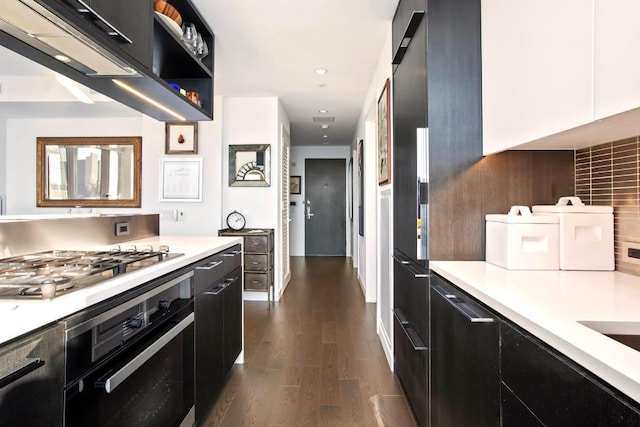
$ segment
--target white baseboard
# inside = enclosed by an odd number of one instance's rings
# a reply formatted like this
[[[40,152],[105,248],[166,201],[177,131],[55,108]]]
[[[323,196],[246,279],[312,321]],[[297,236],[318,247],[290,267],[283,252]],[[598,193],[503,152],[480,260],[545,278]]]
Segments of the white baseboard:
[[[384,328],[382,322],[378,322],[378,335],[386,357],[389,365],[390,370],[393,371],[394,369],[393,347],[392,340],[387,333]]]

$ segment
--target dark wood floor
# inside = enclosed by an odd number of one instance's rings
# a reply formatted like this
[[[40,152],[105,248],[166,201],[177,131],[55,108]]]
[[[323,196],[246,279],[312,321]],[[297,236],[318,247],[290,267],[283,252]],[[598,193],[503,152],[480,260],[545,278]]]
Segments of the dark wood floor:
[[[415,426],[413,419],[400,386],[390,369],[376,333],[375,318],[375,304],[366,304],[349,259],[336,257],[293,257],[292,262],[292,279],[280,302],[267,311],[267,302],[245,302],[245,364],[234,366],[227,380],[226,386],[208,420],[207,426]]]

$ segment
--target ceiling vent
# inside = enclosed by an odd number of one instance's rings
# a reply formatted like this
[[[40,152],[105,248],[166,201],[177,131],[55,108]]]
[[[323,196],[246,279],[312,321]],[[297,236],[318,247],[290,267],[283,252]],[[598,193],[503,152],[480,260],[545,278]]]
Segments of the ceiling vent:
[[[63,62],[88,76],[133,76],[138,73],[127,64],[91,40],[71,25],[34,0],[0,0],[0,29],[46,54]]]
[[[313,117],[313,122],[316,123],[330,123],[335,122],[335,117],[333,116],[317,116]]]

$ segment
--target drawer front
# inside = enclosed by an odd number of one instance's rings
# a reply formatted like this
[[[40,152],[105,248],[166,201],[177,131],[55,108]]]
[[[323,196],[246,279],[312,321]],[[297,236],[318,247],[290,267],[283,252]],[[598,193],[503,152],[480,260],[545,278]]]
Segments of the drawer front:
[[[224,276],[224,266],[225,258],[221,258],[218,254],[209,257],[200,263],[198,265],[195,269],[195,291],[197,295],[202,292],[217,282],[222,280]]]
[[[266,253],[270,251],[269,244],[269,236],[244,236],[244,246],[245,253]]]
[[[626,426],[640,426],[640,408],[632,402],[577,364],[528,334],[524,334],[503,322],[501,351],[502,369],[502,381],[535,415],[546,426],[603,426],[607,425]]]
[[[237,268],[241,266],[242,262],[242,253],[240,245],[235,245],[219,254],[219,258],[223,260],[224,272],[225,275],[231,273]]]
[[[244,289],[249,290],[254,290],[267,291],[269,284],[269,277],[268,273],[245,273],[245,280]]]
[[[247,254],[245,257],[245,271],[268,271],[271,265],[269,261],[270,257],[268,254]]]

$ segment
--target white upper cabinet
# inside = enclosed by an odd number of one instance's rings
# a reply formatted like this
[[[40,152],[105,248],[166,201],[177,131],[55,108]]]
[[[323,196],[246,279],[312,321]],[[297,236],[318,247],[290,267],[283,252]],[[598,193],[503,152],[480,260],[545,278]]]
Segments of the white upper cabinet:
[[[484,155],[504,150],[591,122],[593,117],[593,3],[589,0],[482,0],[483,141]]]
[[[640,107],[640,0],[595,0],[594,39],[594,81],[595,119],[599,119]]]

